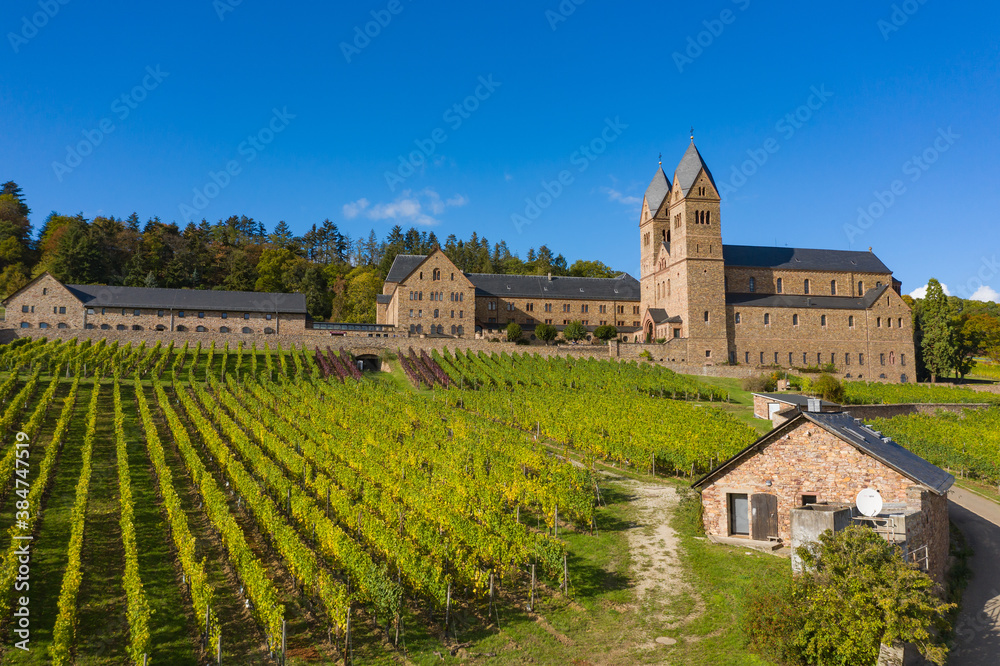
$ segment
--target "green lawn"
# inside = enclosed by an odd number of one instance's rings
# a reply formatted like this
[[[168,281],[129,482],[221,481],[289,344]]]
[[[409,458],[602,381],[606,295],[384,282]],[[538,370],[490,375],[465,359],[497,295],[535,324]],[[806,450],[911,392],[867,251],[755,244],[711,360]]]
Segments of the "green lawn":
[[[712,388],[719,389],[729,392],[730,403],[726,404],[714,403],[702,403],[730,413],[744,423],[752,427],[762,434],[767,434],[772,428],[770,420],[756,418],[753,414],[753,398],[751,392],[742,389],[742,380],[734,378],[709,377],[694,375],[684,375],[689,378]]]

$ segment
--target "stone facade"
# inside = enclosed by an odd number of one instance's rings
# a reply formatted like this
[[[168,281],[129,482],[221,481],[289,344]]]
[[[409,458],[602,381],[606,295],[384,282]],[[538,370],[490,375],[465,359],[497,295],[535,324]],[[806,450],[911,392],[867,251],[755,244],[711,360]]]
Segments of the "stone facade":
[[[393,298],[384,310],[379,309],[377,323],[396,326],[399,331],[413,335],[430,334],[461,338],[474,336],[477,306],[474,287],[468,279],[447,257],[441,250],[437,249],[409,274],[398,283],[385,283],[383,292]]]
[[[223,310],[184,310],[152,303],[156,291],[151,294],[150,307],[106,307],[85,305],[78,296],[46,272],[7,299],[5,321],[7,327],[17,329],[20,333],[49,335],[54,330],[92,330],[105,332],[116,331],[168,331],[223,334],[237,338],[250,335],[303,335],[306,329],[306,315],[300,312],[248,312],[241,309]]]
[[[842,264],[836,267],[810,266],[805,269],[729,265],[724,257],[720,199],[709,171],[692,142],[670,184],[659,170],[643,202],[639,223],[642,308],[642,330],[646,338],[687,338],[687,362],[788,368],[831,365],[847,378],[898,382],[915,381],[915,354],[911,313],[889,271],[847,270]],[[727,303],[731,296],[752,294],[794,297],[770,306]],[[859,305],[860,299],[886,287],[883,294],[867,308]],[[811,296],[836,297],[824,309],[811,302]],[[654,320],[653,311],[664,311],[672,321]],[[851,264],[882,266],[881,262],[841,262],[849,268]]]
[[[807,501],[854,504],[858,492],[869,487],[877,489],[884,501],[912,505],[917,502],[926,508],[926,516],[915,521],[911,544],[928,544],[930,560],[929,570],[937,578],[943,574],[948,552],[947,498],[928,491],[909,478],[868,455],[811,421],[801,418],[789,422],[759,443],[756,452],[737,462],[701,488],[704,527],[708,536],[741,537],[730,530],[730,495],[774,495],[777,499],[778,537],[787,544],[791,542],[791,509]]]

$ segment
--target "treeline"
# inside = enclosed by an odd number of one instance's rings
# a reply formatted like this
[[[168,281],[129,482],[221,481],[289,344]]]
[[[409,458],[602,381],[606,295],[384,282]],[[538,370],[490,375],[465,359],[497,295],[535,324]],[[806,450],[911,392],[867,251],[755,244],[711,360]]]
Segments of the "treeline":
[[[932,278],[929,282],[925,298],[915,300],[908,296],[902,297],[913,309],[915,339],[918,361],[918,375],[923,378],[929,377],[933,380],[950,376],[963,379],[975,366],[977,356],[995,364],[1000,364],[1000,303],[975,301],[946,295],[939,281]]]
[[[12,181],[4,184],[0,193],[0,293],[6,297],[46,270],[65,283],[224,290],[296,292],[305,294],[309,313],[314,319],[348,322],[375,322],[375,299],[395,257],[400,254],[426,254],[439,246],[463,272],[611,277],[618,273],[599,261],[578,261],[568,266],[565,258],[545,246],[529,250],[525,259],[510,251],[504,240],[493,244],[474,233],[467,241],[450,234],[443,243],[433,232],[395,226],[381,240],[373,229],[367,236],[354,238],[328,219],[297,236],[283,220],[269,232],[262,222],[238,215],[214,222],[189,223],[183,228],[154,217],[143,223],[135,213],[123,219],[112,216],[48,215],[35,237],[29,218],[31,213],[20,188]]]

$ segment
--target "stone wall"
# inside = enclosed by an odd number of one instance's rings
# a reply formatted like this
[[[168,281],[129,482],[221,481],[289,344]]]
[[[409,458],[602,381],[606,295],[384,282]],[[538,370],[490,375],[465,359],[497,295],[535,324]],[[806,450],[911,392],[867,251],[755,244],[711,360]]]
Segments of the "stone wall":
[[[843,502],[853,505],[858,492],[869,487],[879,490],[885,502],[907,502],[909,489],[913,481],[869,456],[820,427],[803,419],[786,432],[780,433],[758,453],[743,460],[702,490],[703,517],[706,534],[726,537],[730,536],[729,529],[727,495],[731,493],[752,494],[761,493],[777,495],[779,537],[787,543],[791,539],[790,512],[792,507],[802,505],[802,495],[815,495],[818,502]],[[948,530],[946,521],[941,529]]]
[[[939,412],[956,413],[960,414],[966,409],[972,409],[979,410],[988,409],[994,405],[987,403],[911,403],[907,404],[853,405],[846,405],[842,408],[856,418],[866,421],[871,421],[875,419],[919,414],[924,415],[934,415]]]
[[[434,332],[466,338],[472,338],[475,332],[476,302],[474,286],[443,252],[438,250],[431,253],[418,268],[396,285],[391,302],[379,322],[397,326],[400,332],[409,332],[429,334]]]
[[[927,571],[936,582],[943,584],[945,580],[949,551],[948,512],[947,496],[941,496],[916,486],[908,489],[907,504],[909,509],[919,511],[905,517],[908,560],[923,564],[920,559],[924,554],[921,548],[926,546],[926,561]]]

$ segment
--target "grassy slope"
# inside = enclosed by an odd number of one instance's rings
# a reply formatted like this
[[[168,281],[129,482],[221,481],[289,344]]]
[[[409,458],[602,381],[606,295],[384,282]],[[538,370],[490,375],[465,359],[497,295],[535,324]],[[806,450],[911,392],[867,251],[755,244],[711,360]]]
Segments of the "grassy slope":
[[[711,387],[729,392],[731,402],[727,404],[713,403],[703,403],[730,413],[744,423],[754,428],[763,435],[772,429],[770,420],[759,419],[753,416],[753,398],[751,393],[742,389],[740,379],[733,378],[707,377],[692,375],[684,375],[689,378]]]

